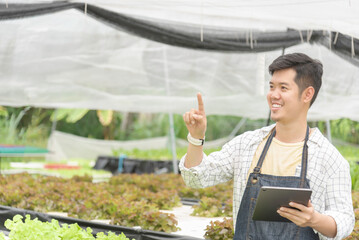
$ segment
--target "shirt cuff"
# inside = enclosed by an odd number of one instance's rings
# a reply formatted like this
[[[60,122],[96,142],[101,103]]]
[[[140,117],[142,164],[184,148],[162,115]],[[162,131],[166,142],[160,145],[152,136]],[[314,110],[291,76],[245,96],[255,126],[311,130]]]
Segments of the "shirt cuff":
[[[333,238],[323,238],[326,239],[340,240],[344,238],[348,235],[346,229],[349,229],[350,226],[345,226],[343,225],[348,225],[348,221],[345,219],[343,219],[342,213],[339,213],[335,211],[326,211],[322,214],[329,216],[333,218],[336,223],[337,233],[335,237]]]
[[[201,163],[198,165],[194,167],[188,168],[184,166],[186,165],[184,165],[187,154],[184,155],[181,159],[179,164],[179,168],[181,172],[187,172],[196,173],[200,172],[200,171],[203,167],[204,166],[204,162],[207,156],[203,153],[203,157]]]
[[[182,177],[186,185],[193,188],[203,188],[204,186],[201,180],[204,177],[201,175],[201,171],[203,168],[204,163],[206,156],[207,155],[203,154],[202,162],[197,166],[189,168],[185,168],[184,164],[186,157],[187,154],[181,158],[179,165],[179,168],[181,172]]]

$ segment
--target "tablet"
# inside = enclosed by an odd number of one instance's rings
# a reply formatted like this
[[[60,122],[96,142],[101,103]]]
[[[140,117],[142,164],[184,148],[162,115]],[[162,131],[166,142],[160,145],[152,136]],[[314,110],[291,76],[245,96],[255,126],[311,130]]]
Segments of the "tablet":
[[[260,190],[256,203],[254,212],[252,218],[253,220],[262,221],[272,221],[289,222],[289,220],[280,216],[277,211],[281,206],[290,207],[288,202],[294,202],[302,204],[307,206],[311,196],[312,191],[311,189],[299,188],[276,187],[270,186],[263,186]]]

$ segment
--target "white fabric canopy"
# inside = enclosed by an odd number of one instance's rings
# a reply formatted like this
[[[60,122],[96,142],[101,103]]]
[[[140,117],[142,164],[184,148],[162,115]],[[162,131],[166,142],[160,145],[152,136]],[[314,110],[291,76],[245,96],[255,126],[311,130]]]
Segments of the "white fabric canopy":
[[[267,69],[269,64],[282,53],[281,50],[263,53],[227,53],[179,48],[148,40],[122,32],[87,16],[75,9],[52,14],[0,22],[0,38],[0,105],[13,106],[22,106],[27,105],[50,108],[70,108],[111,109],[120,111],[143,112],[169,112],[181,114],[196,106],[196,92],[203,92],[207,114],[219,114],[236,115],[251,118],[267,118],[269,110],[267,106],[265,95],[270,77]],[[86,1],[89,3],[126,14],[181,23],[196,23],[210,26],[267,30],[282,30],[288,27],[299,29],[320,29],[338,31],[359,38],[359,4],[355,1],[230,1],[203,1],[203,6],[201,11],[201,1],[124,1]],[[309,116],[310,120],[334,119],[346,117],[359,121],[359,68],[336,55],[324,46],[305,43],[286,49],[285,52],[303,52],[322,61],[324,65],[323,86],[316,102],[311,108]]]
[[[340,1],[336,0],[220,0],[135,0],[123,0],[119,1],[115,0],[104,1],[100,0],[90,0],[86,3],[97,5],[117,12],[144,17],[160,19],[160,20],[221,27],[248,29],[248,30],[257,29],[266,31],[271,30],[284,30],[290,28],[307,30],[308,29],[319,30],[338,31],[347,35],[359,38],[359,18],[358,14],[359,10],[359,1],[351,0]]]
[[[73,158],[79,158],[92,160],[96,160],[100,156],[115,156],[113,151],[139,149],[143,150],[162,149],[168,148],[170,144],[168,136],[136,140],[123,141],[107,140],[91,139],[57,131],[53,131],[50,136],[47,147],[50,152],[45,159],[57,161],[66,160]],[[217,148],[224,145],[232,136],[227,137],[211,141],[207,141],[204,147],[208,149]],[[176,145],[179,147],[184,147],[188,146],[188,142],[186,140],[176,139]]]
[[[157,19],[163,21],[211,26],[229,28],[238,28],[251,30],[255,29],[267,31],[270,30],[285,30],[289,28],[308,30],[309,29],[318,30],[337,31],[347,35],[359,38],[359,30],[358,26],[359,22],[359,1],[351,0],[250,0],[139,0],[87,0],[82,2],[98,6],[113,11],[143,18]],[[6,3],[35,3],[54,2],[48,0],[7,0]],[[68,2],[81,2],[72,0]]]
[[[115,156],[113,151],[126,150],[131,150],[136,148],[141,150],[156,149],[162,149],[167,147],[168,143],[168,137],[160,137],[148,139],[125,141],[104,140],[92,139],[77,136],[70,134],[57,131],[54,131],[51,135],[49,139],[47,148],[50,150],[50,154],[48,154],[47,159],[52,160],[59,161],[67,159],[76,158],[81,158],[85,159],[96,160],[99,155]]]

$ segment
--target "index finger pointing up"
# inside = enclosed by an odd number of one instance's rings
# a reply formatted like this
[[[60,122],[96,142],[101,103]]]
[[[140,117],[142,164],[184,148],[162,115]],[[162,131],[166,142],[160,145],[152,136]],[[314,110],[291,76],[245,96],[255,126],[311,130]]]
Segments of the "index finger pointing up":
[[[198,106],[198,110],[202,113],[204,113],[204,106],[201,93],[198,92],[197,94]]]

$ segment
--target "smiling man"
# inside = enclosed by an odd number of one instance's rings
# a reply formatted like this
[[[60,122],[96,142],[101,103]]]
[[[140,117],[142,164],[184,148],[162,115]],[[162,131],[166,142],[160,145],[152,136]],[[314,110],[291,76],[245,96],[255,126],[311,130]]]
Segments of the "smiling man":
[[[207,123],[202,97],[200,93],[197,94],[198,108],[185,113],[183,117],[189,132],[188,137],[189,144],[187,154],[181,159],[180,166],[182,176],[187,185],[196,188],[203,188],[234,179],[233,204],[233,215],[235,227],[235,239],[279,240],[300,239],[304,240],[315,239],[342,239],[350,234],[353,229],[355,221],[351,196],[351,182],[349,164],[336,149],[320,132],[317,128],[310,129],[307,122],[307,114],[310,107],[314,102],[321,86],[323,69],[321,63],[301,53],[294,53],[281,56],[274,60],[269,68],[272,78],[269,83],[270,87],[266,98],[271,111],[271,117],[276,124],[253,131],[243,133],[224,145],[222,149],[207,156],[203,152],[203,147]],[[290,222],[276,222],[256,221],[252,220],[252,216],[259,191],[262,186],[280,186],[285,187],[308,188],[312,189],[311,199],[307,206],[292,202],[290,208],[281,207],[277,213]]]

